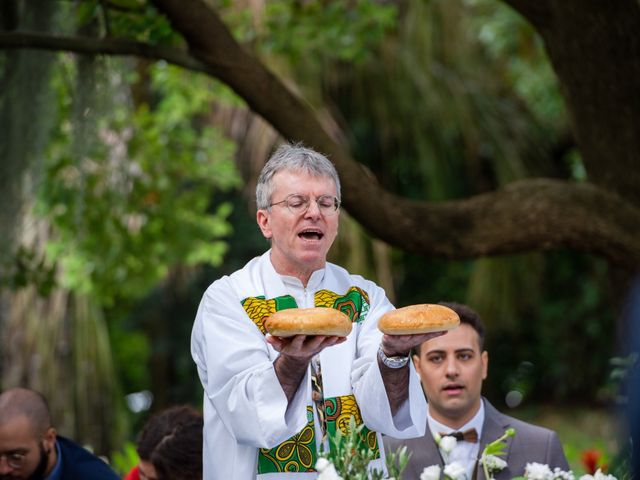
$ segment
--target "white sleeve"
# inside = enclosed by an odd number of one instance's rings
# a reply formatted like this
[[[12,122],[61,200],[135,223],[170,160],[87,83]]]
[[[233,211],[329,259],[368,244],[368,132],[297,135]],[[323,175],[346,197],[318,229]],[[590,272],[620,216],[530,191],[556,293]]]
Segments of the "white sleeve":
[[[382,289],[374,285],[370,290],[370,310],[364,322],[359,325],[357,355],[353,365],[351,380],[356,399],[361,411],[364,423],[371,429],[396,438],[411,438],[424,436],[427,419],[427,405],[420,381],[411,361],[409,363],[410,374],[408,399],[393,417],[377,360],[377,352],[381,342],[382,334],[377,327],[377,323],[380,316],[393,308]]]
[[[299,432],[307,422],[306,399],[310,397],[308,374],[304,378],[290,405],[277,378],[273,365],[274,355],[263,334],[247,315],[229,284],[229,280],[225,278],[214,283],[205,293],[198,309],[191,339],[191,349],[206,396],[229,432],[239,443],[260,448],[272,448]]]

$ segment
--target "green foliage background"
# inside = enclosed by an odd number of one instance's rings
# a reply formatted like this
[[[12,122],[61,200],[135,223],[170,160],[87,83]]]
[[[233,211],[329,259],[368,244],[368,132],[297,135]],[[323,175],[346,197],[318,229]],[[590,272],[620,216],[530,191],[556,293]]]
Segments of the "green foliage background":
[[[268,247],[254,223],[251,201],[239,171],[248,169],[239,152],[248,139],[233,138],[215,113],[224,109],[245,109],[243,102],[217,81],[158,62],[150,65],[131,59],[105,57],[86,62],[68,54],[58,54],[50,79],[54,126],[41,159],[35,213],[51,227],[44,252],[21,248],[8,286],[16,290],[35,284],[43,297],[56,287],[87,297],[105,313],[118,383],[125,394],[149,389],[155,397],[153,410],[175,403],[201,403],[201,390],[188,348],[191,325],[201,295],[211,281],[238,268]],[[311,105],[330,114],[341,128],[355,158],[369,167],[386,187],[413,198],[436,201],[464,197],[498,188],[517,179],[539,176],[585,180],[580,155],[572,147],[554,157],[554,146],[566,136],[568,120],[560,92],[539,37],[529,25],[503,4],[492,0],[410,0],[401,3],[360,0],[345,2],[270,0],[261,11],[236,2],[219,0],[213,2],[237,38],[286,80],[294,82]],[[391,279],[384,279],[374,257],[374,240],[345,214],[341,233],[331,258],[379,282],[389,280],[398,306],[444,300],[466,302],[481,313],[489,329],[490,373],[485,393],[501,408],[508,392],[520,392],[524,405],[609,402],[611,391],[604,389],[616,343],[616,325],[613,306],[619,300],[610,287],[612,273],[604,260],[570,252],[536,253],[453,262],[390,250]],[[99,1],[59,4],[59,29],[91,28],[160,45],[181,45],[182,40],[146,1],[113,0],[124,9],[104,11]],[[144,412],[132,415],[131,439],[147,417]]]

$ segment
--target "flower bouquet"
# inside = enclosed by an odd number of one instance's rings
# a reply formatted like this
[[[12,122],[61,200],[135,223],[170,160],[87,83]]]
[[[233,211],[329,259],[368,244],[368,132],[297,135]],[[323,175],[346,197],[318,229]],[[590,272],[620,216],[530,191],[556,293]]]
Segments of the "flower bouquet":
[[[315,467],[319,474],[318,480],[400,480],[409,458],[406,447],[402,447],[395,452],[387,455],[386,461],[387,473],[370,468],[369,463],[374,460],[372,451],[362,447],[360,436],[363,425],[356,426],[355,418],[351,417],[346,434],[338,429],[335,435],[329,437],[330,451],[321,453]],[[425,468],[420,476],[420,480],[468,480],[465,467],[456,462],[449,462],[449,455],[457,445],[455,437],[435,435],[435,440],[443,456],[444,466],[432,465]],[[495,480],[495,474],[507,467],[507,462],[500,457],[505,454],[506,440],[516,434],[515,429],[508,429],[502,436],[486,446],[479,457],[479,463],[487,480]],[[547,465],[533,462],[527,464],[522,476],[513,478],[513,480],[576,480],[574,473],[557,468],[553,470]],[[618,480],[612,475],[607,475],[599,469],[592,475],[588,474],[580,476],[577,480]]]
[[[405,447],[400,448],[397,452],[387,455],[386,461],[388,473],[369,468],[369,463],[374,460],[373,453],[370,449],[364,447],[361,440],[361,434],[364,424],[356,425],[355,417],[351,417],[345,434],[339,428],[334,435],[329,435],[330,451],[321,453],[315,467],[319,473],[318,480],[392,480],[399,479],[402,472],[406,466],[409,458]]]

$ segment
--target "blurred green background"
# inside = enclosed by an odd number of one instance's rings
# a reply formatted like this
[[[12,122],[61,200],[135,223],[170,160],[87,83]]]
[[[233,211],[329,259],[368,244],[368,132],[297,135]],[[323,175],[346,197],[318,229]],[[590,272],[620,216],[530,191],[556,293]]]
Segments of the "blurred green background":
[[[26,384],[48,395],[59,430],[111,457],[119,469],[136,461],[131,442],[150,413],[179,402],[200,406],[202,391],[189,351],[190,328],[202,293],[213,280],[235,270],[268,247],[255,224],[254,190],[256,174],[281,137],[230,89],[212,77],[168,64],[134,57],[78,55],[60,50],[0,50],[0,145],[6,182],[3,188],[3,235],[11,239],[11,249],[2,259],[2,341],[1,388]],[[523,178],[548,177],[583,182],[588,178],[571,132],[565,104],[539,35],[528,22],[504,4],[493,0],[369,1],[336,2],[270,0],[266,2],[210,1],[239,40],[317,109],[327,129],[336,132],[358,161],[366,165],[386,188],[417,200],[444,201],[491,191]],[[598,448],[609,465],[625,445],[614,415],[621,404],[613,358],[621,355],[624,334],[618,318],[625,285],[624,274],[597,255],[564,250],[453,260],[403,252],[371,236],[343,210],[339,235],[329,259],[380,283],[397,306],[446,300],[469,303],[487,323],[490,370],[484,393],[504,412],[557,429],[576,473],[584,470],[579,458],[586,449]],[[165,47],[183,42],[165,18],[146,2],[132,0],[43,2],[11,0],[1,6],[3,28],[104,38],[127,37]]]

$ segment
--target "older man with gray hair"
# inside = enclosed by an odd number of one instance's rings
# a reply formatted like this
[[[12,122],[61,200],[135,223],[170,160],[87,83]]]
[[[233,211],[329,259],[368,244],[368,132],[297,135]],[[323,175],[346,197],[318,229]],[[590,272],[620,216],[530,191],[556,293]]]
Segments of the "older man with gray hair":
[[[338,232],[341,197],[339,177],[332,163],[320,153],[302,146],[289,144],[279,147],[261,171],[256,190],[258,227],[271,246],[268,251],[231,275],[218,279],[205,292],[196,316],[192,334],[192,353],[204,390],[204,479],[316,479],[315,463],[320,450],[329,448],[327,436],[348,424],[350,416],[365,425],[362,431],[363,444],[373,452],[372,468],[385,469],[380,432],[402,438],[421,435],[424,431],[426,406],[418,378],[408,356],[411,348],[439,334],[384,336],[377,328],[378,317],[393,308],[380,286],[327,261],[327,254]],[[299,335],[282,339],[267,335],[264,320],[277,310],[296,308],[325,307],[341,310],[350,317],[354,328],[347,337]]]

